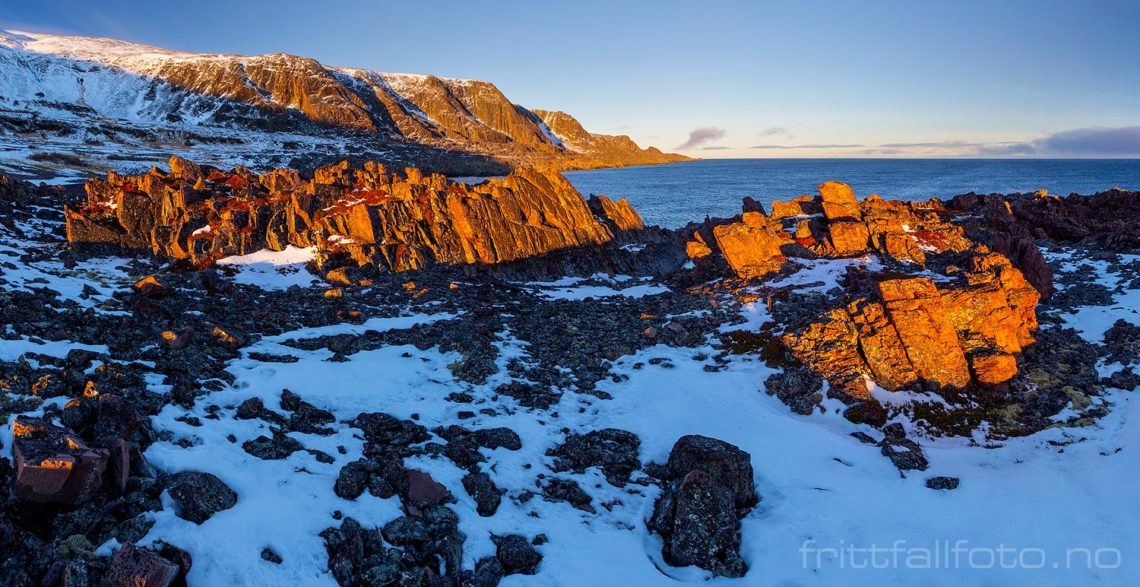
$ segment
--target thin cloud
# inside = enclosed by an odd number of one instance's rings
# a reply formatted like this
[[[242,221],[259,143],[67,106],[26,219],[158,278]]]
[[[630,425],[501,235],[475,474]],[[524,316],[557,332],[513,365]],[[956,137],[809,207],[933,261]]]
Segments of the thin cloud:
[[[887,143],[876,145],[877,147],[886,148],[945,148],[978,147],[991,145],[988,143],[983,143],[956,140],[952,141],[924,142],[905,142]]]
[[[798,149],[834,149],[857,148],[865,147],[861,144],[814,144],[792,145],[783,145],[769,144],[767,145],[756,145],[748,148],[761,150],[768,149],[779,149],[783,150]]]
[[[759,133],[759,137],[775,137],[782,136],[791,139],[792,135],[787,128],[775,126],[773,127],[768,127]]]
[[[708,142],[718,140],[724,137],[726,133],[723,129],[712,127],[702,127],[694,130],[690,132],[689,139],[674,149],[681,150],[694,149],[703,145]]]

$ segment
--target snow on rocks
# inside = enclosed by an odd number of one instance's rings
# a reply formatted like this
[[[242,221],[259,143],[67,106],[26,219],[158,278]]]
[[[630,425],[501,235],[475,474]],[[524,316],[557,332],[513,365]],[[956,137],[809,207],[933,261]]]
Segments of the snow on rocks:
[[[289,245],[282,251],[261,250],[250,254],[225,257],[217,261],[218,265],[237,269],[233,278],[235,282],[259,287],[265,289],[286,289],[293,286],[307,287],[322,283],[319,279],[306,268],[315,259],[316,247],[301,248]]]

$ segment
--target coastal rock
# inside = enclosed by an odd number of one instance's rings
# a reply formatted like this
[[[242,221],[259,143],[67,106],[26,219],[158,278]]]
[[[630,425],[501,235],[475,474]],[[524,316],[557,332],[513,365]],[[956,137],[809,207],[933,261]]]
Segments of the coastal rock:
[[[777,235],[767,228],[741,222],[714,227],[713,232],[719,250],[737,276],[744,278],[762,277],[778,270],[785,260],[781,248],[783,242]]]
[[[827,181],[819,186],[822,210],[825,217],[830,221],[852,220],[859,221],[862,217],[854,192],[849,185],[835,181]]]
[[[792,355],[828,379],[846,398],[862,400],[869,399],[865,376],[889,391],[910,388],[922,383],[942,388],[965,388],[972,384],[995,386],[1011,379],[1017,372],[1016,355],[1035,341],[1037,292],[1006,257],[979,249],[968,257],[967,270],[959,272],[956,279],[937,281],[927,277],[877,273],[849,276],[846,286],[850,302],[795,325],[780,337]]]
[[[138,176],[109,175],[105,180],[88,180],[86,205],[66,210],[68,240],[76,251],[144,251],[199,267],[209,266],[222,257],[247,254],[263,249],[279,251],[289,247],[316,247],[318,264],[332,268],[346,264],[384,271],[407,271],[434,265],[501,265],[553,253],[605,246],[621,236],[631,238],[644,232],[644,222],[626,201],[597,196],[586,202],[566,179],[553,170],[521,169],[506,177],[472,185],[450,182],[440,175],[426,175],[408,167],[401,176],[374,162],[352,169],[346,162],[317,169],[308,181],[294,176],[283,182],[287,169],[258,175],[239,168],[230,172],[203,168],[204,177],[192,184],[184,177],[186,161],[171,164],[182,172],[163,173],[157,170]],[[141,281],[137,289],[158,296],[160,284]],[[604,268],[604,259],[594,259],[595,266]]]
[[[925,265],[929,254],[955,253],[967,250],[974,244],[965,237],[964,230],[942,218],[937,208],[928,203],[886,201],[874,194],[859,203],[851,187],[843,183],[830,181],[820,185],[818,196],[805,195],[786,202],[772,202],[772,213],[767,217],[760,211],[746,210],[736,219],[721,222],[711,229],[717,244],[715,252],[703,237],[701,230],[693,230],[686,249],[690,259],[702,259],[719,251],[736,277],[748,279],[762,277],[778,270],[783,264],[786,256],[839,258],[859,256],[873,250],[900,264]]]

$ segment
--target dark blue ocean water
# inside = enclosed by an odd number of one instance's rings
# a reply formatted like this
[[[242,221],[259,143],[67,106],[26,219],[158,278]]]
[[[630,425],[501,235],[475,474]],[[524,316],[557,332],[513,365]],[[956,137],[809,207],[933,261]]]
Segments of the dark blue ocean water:
[[[1140,160],[1023,160],[889,159],[718,159],[667,165],[570,172],[565,174],[583,195],[602,193],[612,197],[627,197],[648,224],[675,227],[703,219],[706,214],[725,217],[739,213],[743,196],[751,196],[765,203],[807,193],[816,193],[818,184],[830,179],[849,183],[860,198],[875,192],[885,197],[911,199],[946,198],[967,192],[992,193],[1030,192],[1043,187],[1051,193],[1065,195],[1073,192],[1088,194],[1118,186],[1127,189],[1140,189]]]

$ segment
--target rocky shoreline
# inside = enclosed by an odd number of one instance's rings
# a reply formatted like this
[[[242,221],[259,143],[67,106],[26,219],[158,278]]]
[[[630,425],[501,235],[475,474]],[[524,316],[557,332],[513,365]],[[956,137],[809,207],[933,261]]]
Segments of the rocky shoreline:
[[[583,198],[555,173],[529,170],[474,186],[375,165],[335,165],[312,173],[223,171],[173,158],[170,170],[88,181],[86,199],[0,177],[4,217],[0,410],[6,424],[0,463],[0,544],[9,554],[1,569],[12,584],[206,584],[238,576],[251,583],[289,576],[348,585],[493,585],[512,574],[545,576],[582,558],[583,531],[644,535],[647,546],[637,556],[668,577],[760,574],[741,537],[764,526],[755,516],[781,515],[783,494],[738,435],[655,427],[633,414],[697,394],[687,377],[717,394],[677,409],[750,406],[766,393],[785,403],[784,414],[745,411],[745,419],[773,425],[797,414],[872,448],[878,460],[932,488],[953,490],[960,479],[931,473],[940,463],[923,448],[943,437],[963,439],[976,451],[1020,437],[1093,425],[1113,411],[1108,390],[1133,390],[1140,327],[1117,319],[1099,333],[1073,329],[1073,319],[1140,289],[1136,224],[1140,193],[1114,191],[1087,197],[964,195],[944,203],[857,199],[848,186],[828,181],[816,195],[764,207],[747,200],[740,216],[669,231],[648,227],[625,201]],[[239,260],[263,250],[311,252],[267,267]],[[663,399],[635,399],[651,389]]]

